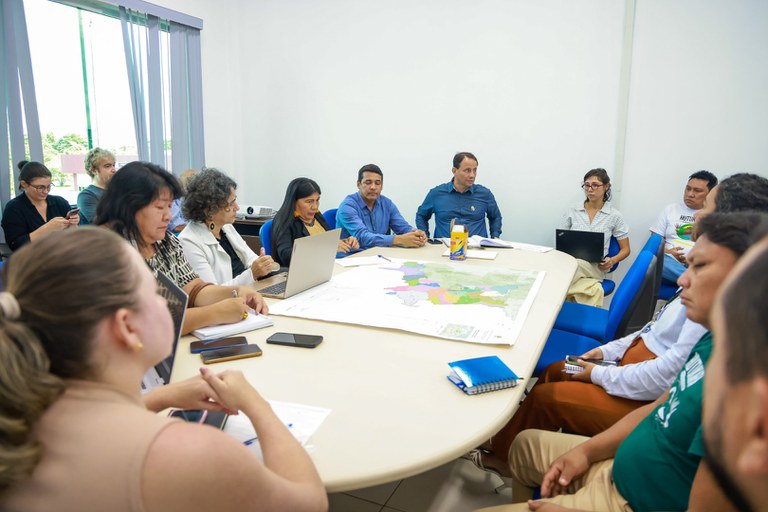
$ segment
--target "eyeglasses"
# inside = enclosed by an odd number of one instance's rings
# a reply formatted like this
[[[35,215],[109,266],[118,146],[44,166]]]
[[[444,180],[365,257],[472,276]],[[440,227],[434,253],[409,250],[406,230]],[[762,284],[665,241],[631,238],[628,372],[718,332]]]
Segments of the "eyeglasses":
[[[232,201],[227,203],[227,207],[233,207],[237,202],[237,197],[236,195]]]
[[[604,184],[602,183],[596,182],[592,182],[590,183],[586,182],[582,184],[582,188],[586,190],[589,189],[595,189],[604,186]]]
[[[54,185],[50,184],[46,186],[42,185],[29,185],[29,187],[34,189],[38,191],[40,193],[46,192],[50,192]]]

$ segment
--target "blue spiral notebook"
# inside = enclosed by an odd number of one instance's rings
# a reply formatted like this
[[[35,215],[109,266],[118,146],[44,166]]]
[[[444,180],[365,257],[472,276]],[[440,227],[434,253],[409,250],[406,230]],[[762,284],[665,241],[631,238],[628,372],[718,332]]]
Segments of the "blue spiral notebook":
[[[508,388],[516,386],[520,378],[502,361],[496,356],[487,356],[456,361],[448,363],[452,370],[447,378],[466,394],[473,395]]]

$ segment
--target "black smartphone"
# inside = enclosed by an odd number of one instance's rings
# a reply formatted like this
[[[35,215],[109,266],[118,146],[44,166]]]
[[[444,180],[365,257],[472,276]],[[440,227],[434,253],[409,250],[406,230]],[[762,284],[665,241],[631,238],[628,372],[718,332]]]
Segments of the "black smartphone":
[[[209,364],[245,358],[254,357],[262,355],[261,349],[255,344],[248,344],[229,348],[206,351],[200,353],[203,364]]]
[[[80,208],[76,207],[74,208],[73,208],[67,213],[65,218],[68,219],[70,219],[75,216],[79,214],[80,210]]]
[[[319,335],[315,335],[299,334],[283,332],[277,332],[267,338],[266,343],[307,348],[315,348],[323,341],[323,337]]]
[[[429,244],[438,245],[443,243],[440,239],[434,238],[429,238],[427,241]]]
[[[234,337],[230,337],[208,342],[204,341],[195,341],[190,344],[190,350],[193,354],[211,350],[220,349],[243,345],[247,345],[247,339],[243,336],[238,336]]]

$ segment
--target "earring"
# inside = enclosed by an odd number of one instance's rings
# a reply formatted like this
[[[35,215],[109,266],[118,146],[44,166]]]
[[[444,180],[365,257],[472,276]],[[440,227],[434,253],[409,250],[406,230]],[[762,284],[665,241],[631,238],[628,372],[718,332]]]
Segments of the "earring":
[[[142,342],[138,342],[132,347],[134,352],[140,352],[142,349],[143,351],[143,344]]]
[[[298,211],[294,211],[294,215],[296,218],[300,217],[300,213]]]
[[[215,229],[215,225],[212,221],[209,225],[210,230],[213,231]]]

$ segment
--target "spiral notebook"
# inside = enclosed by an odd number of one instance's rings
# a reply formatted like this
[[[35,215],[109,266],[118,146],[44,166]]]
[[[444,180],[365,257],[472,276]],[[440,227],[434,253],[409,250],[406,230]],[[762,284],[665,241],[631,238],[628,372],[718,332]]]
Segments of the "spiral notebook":
[[[520,379],[508,366],[496,356],[487,356],[456,361],[448,363],[452,370],[447,378],[466,394],[471,395],[514,387]]]

